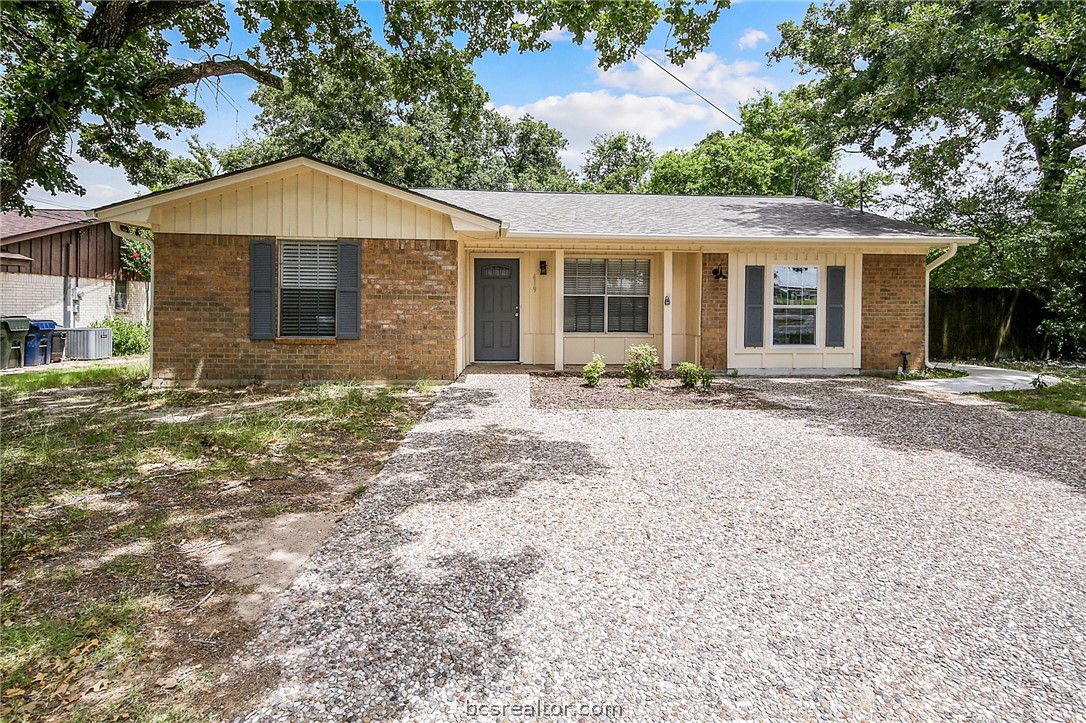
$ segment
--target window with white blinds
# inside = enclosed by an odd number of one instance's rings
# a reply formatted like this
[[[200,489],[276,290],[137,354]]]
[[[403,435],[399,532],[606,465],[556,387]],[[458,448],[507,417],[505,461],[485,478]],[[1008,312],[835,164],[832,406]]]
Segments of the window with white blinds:
[[[565,258],[564,273],[565,278],[564,327],[565,332],[626,333],[648,333],[649,259]]]
[[[284,241],[280,243],[279,283],[280,289],[280,336],[316,337],[336,335],[337,249],[336,242],[306,242]]]

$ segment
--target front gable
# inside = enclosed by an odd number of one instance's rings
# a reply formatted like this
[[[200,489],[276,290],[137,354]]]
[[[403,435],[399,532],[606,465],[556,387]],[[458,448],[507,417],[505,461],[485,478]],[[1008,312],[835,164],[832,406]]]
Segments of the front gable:
[[[298,157],[146,196],[97,210],[96,218],[170,233],[308,238],[355,238],[436,240],[457,238],[458,232],[474,235],[497,236],[501,228],[500,222],[382,182],[304,157]]]

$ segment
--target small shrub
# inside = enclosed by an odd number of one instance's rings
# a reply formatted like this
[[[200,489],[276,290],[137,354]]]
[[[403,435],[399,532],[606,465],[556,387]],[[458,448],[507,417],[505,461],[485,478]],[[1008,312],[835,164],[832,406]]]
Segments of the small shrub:
[[[701,367],[691,362],[681,362],[677,368],[677,374],[683,387],[688,388],[694,388],[699,383],[701,372],[703,371]]]
[[[132,322],[116,319],[107,319],[93,325],[97,327],[107,327],[113,330],[113,355],[118,356],[123,356],[141,354],[148,354],[150,346],[149,329],[147,325],[137,322]]]
[[[712,383],[712,375],[708,370],[689,362],[681,362],[677,368],[677,373],[683,387],[691,389],[699,388],[705,391],[710,391]]]
[[[652,345],[645,344],[629,347],[627,361],[624,367],[624,372],[631,388],[642,388],[650,386],[656,382],[655,368],[658,362],[657,350]]]
[[[598,386],[605,370],[605,365],[604,358],[598,354],[593,354],[592,360],[583,367],[582,377],[586,385],[594,388]]]

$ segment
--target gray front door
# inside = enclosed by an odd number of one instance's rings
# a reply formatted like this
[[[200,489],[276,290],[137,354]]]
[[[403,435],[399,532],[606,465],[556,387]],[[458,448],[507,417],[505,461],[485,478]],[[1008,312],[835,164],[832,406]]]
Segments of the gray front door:
[[[475,361],[519,361],[519,259],[475,259]]]

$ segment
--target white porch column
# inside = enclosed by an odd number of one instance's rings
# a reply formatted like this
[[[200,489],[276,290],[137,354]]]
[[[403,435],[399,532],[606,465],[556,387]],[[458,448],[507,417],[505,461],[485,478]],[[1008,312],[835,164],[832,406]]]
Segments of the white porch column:
[[[663,256],[663,292],[664,296],[663,317],[663,335],[661,355],[661,362],[664,370],[671,370],[673,357],[672,351],[673,337],[673,317],[672,310],[674,305],[673,290],[673,251],[664,251]]]
[[[564,251],[559,249],[555,251],[553,268],[555,305],[554,310],[554,371],[563,371],[564,365]]]

